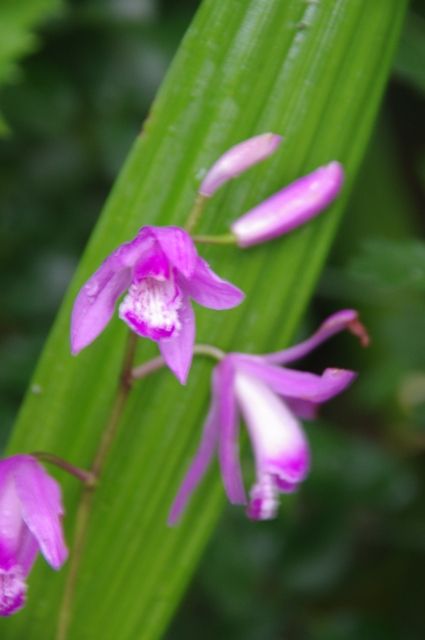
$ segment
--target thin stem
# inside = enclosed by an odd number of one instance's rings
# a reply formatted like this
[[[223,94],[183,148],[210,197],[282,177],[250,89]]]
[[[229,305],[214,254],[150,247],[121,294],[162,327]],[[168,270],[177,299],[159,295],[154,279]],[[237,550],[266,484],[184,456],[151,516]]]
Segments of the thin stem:
[[[57,640],[67,640],[71,620],[78,574],[86,541],[89,521],[92,509],[94,494],[94,486],[85,485],[82,492],[76,515],[72,552],[58,621]],[[131,332],[128,337],[127,344],[123,359],[117,392],[110,416],[107,422],[91,465],[90,472],[98,483],[107,457],[118,429],[120,420],[132,385],[132,368],[137,342],[137,336]]]
[[[192,239],[197,243],[207,244],[222,245],[233,245],[237,244],[236,238],[233,234],[229,233],[228,234],[214,235],[192,235]]]
[[[165,361],[162,356],[158,356],[134,368],[131,373],[132,380],[139,380],[146,377],[165,366]],[[227,355],[223,351],[213,345],[203,344],[194,344],[194,354],[207,356],[215,359],[219,361]]]
[[[92,487],[96,484],[97,479],[93,472],[76,466],[54,454],[47,452],[34,452],[29,455],[43,462],[46,462],[54,465],[82,481],[86,485]]]
[[[189,212],[187,220],[184,226],[187,232],[191,234],[199,221],[208,198],[198,193],[195,200],[194,204],[190,212]]]

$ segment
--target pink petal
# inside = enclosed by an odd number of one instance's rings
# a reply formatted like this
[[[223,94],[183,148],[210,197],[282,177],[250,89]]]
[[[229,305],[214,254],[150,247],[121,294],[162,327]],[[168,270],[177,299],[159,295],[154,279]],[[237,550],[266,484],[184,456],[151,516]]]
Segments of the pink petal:
[[[308,354],[324,342],[336,334],[346,329],[360,338],[362,345],[366,346],[368,343],[368,336],[366,330],[360,322],[358,318],[358,313],[354,310],[349,309],[336,312],[326,319],[315,333],[311,337],[304,341],[293,347],[269,354],[266,354],[261,357],[270,363],[281,364],[286,364],[302,358]]]
[[[199,304],[205,307],[218,310],[228,309],[238,305],[244,300],[244,293],[239,289],[230,283],[222,279],[212,271],[206,261],[198,257],[196,263],[196,267],[191,279],[185,283],[185,289],[190,296]]]
[[[9,616],[20,610],[25,603],[27,587],[25,581],[24,576],[19,566],[16,566],[9,570],[0,569],[0,616]]]
[[[182,482],[171,507],[168,522],[170,526],[174,525],[179,519],[191,495],[204,476],[215,452],[217,446],[218,436],[218,420],[217,401],[213,392],[211,405],[204,426],[203,433],[199,447]]]
[[[246,504],[246,498],[242,478],[240,465],[238,437],[239,425],[236,402],[234,392],[234,370],[232,361],[229,357],[223,359],[214,371],[214,387],[218,402],[218,410],[220,427],[219,444],[219,458],[225,490],[231,503],[236,504]]]
[[[231,225],[231,229],[240,247],[246,247],[266,241],[286,233],[303,224],[319,213],[333,201],[341,189],[343,181],[343,167],[337,162],[332,162],[327,165],[319,168],[281,190],[238,219]]]
[[[179,311],[179,318],[181,325],[178,335],[168,339],[163,339],[158,342],[159,349],[167,365],[182,384],[186,383],[192,360],[195,335],[195,322],[193,310],[190,302],[187,298],[183,300],[182,305]]]
[[[271,133],[265,133],[246,140],[232,147],[227,151],[215,162],[206,175],[199,189],[199,193],[206,197],[212,196],[218,188],[231,179],[234,178],[254,165],[262,161],[271,155],[277,148],[281,142],[281,136]]]
[[[315,403],[322,403],[340,393],[352,383],[357,376],[353,371],[331,368],[326,369],[321,376],[306,372],[302,372],[270,365],[266,361],[262,362],[257,359],[237,355],[237,365],[238,369],[265,382],[275,392],[286,397],[309,401]]]
[[[18,496],[14,476],[15,470],[20,461],[21,456],[14,456],[0,461],[0,569],[7,571],[12,570],[15,566],[20,564],[20,554],[21,542],[25,537],[26,526],[22,518],[21,505]]]
[[[145,255],[151,253],[154,240],[147,234],[145,230],[141,229],[135,239],[118,247],[103,263],[80,290],[74,304],[71,321],[71,350],[74,356],[96,339],[109,322],[114,312],[116,301],[131,283],[133,266]]]
[[[190,278],[195,268],[195,264],[197,256],[197,252],[192,239],[188,233],[183,229],[178,227],[169,226],[167,227],[145,227],[144,229],[155,237],[165,255],[171,264],[186,278]]]
[[[297,484],[306,476],[309,466],[309,454],[307,441],[301,426],[285,404],[269,387],[257,378],[237,370],[235,386],[238,401],[247,424],[254,451],[256,462],[256,472],[259,482],[265,476],[275,475],[288,483]]]
[[[59,486],[55,480],[49,476],[42,466],[31,456],[16,456],[20,459],[14,473],[17,492],[21,506],[23,519],[30,531],[37,541],[41,551],[46,559],[53,568],[59,569],[66,560],[68,553],[63,537],[61,517],[64,513],[61,500],[61,494]]]

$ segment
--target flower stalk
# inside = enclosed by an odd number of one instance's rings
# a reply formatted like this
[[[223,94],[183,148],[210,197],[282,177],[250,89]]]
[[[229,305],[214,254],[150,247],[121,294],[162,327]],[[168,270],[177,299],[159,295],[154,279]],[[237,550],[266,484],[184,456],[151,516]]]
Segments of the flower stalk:
[[[56,640],[66,640],[68,636],[79,570],[86,542],[88,527],[92,510],[94,495],[94,490],[99,481],[108,455],[118,430],[121,417],[132,386],[132,371],[137,341],[137,337],[134,333],[129,332],[121,369],[116,395],[109,419],[106,424],[98,447],[95,453],[89,472],[96,482],[84,485],[77,510],[72,548],[66,582],[59,615]]]

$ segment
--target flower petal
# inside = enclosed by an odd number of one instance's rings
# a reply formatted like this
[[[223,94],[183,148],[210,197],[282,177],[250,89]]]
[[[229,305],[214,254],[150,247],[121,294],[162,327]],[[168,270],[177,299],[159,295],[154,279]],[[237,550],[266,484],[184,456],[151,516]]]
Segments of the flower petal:
[[[9,571],[15,566],[20,564],[20,560],[19,556],[21,541],[25,536],[24,531],[26,527],[22,518],[21,507],[16,488],[14,477],[14,472],[16,467],[19,463],[19,456],[14,456],[0,461],[0,570]]]
[[[217,400],[213,392],[211,405],[204,426],[203,433],[199,447],[186,473],[171,507],[168,520],[170,526],[174,525],[179,519],[191,495],[205,474],[215,452],[217,446],[218,436],[218,419]]]
[[[9,616],[21,609],[25,602],[27,587],[20,566],[16,566],[9,570],[0,569],[0,616]]]
[[[196,267],[191,279],[185,283],[185,289],[190,296],[199,304],[205,307],[218,310],[233,308],[241,303],[245,297],[242,291],[232,284],[222,279],[212,271],[206,261],[198,257],[196,263]]]
[[[194,270],[197,256],[197,252],[192,239],[188,233],[183,228],[171,226],[161,227],[155,227],[151,226],[144,228],[146,232],[152,234],[156,239],[165,255],[172,265],[186,278],[190,278]]]
[[[42,466],[30,455],[15,456],[20,459],[14,473],[17,493],[21,504],[22,516],[28,528],[36,539],[45,558],[53,568],[59,569],[66,560],[68,553],[63,537],[61,522],[61,517],[64,513],[61,500],[61,495],[59,486],[55,480],[49,476]]]
[[[309,454],[307,441],[300,424],[282,400],[265,384],[257,378],[243,373],[238,369],[235,380],[235,389],[240,407],[247,424],[255,455],[257,476],[260,482],[264,475],[274,475],[292,484],[297,484],[306,476],[309,466]]]
[[[347,330],[359,337],[362,345],[367,346],[369,339],[366,330],[359,320],[357,311],[349,309],[336,312],[326,319],[315,333],[311,337],[300,343],[290,348],[261,356],[270,363],[281,364],[286,364],[302,358],[308,354],[322,343],[343,330]]]
[[[192,360],[195,335],[195,322],[193,310],[190,302],[188,298],[184,298],[179,313],[179,318],[181,325],[178,333],[175,337],[162,339],[158,343],[159,348],[164,359],[167,365],[182,384],[186,383]]]
[[[250,138],[232,147],[219,158],[208,171],[199,189],[199,193],[206,197],[210,197],[225,183],[271,155],[277,148],[282,141],[282,137],[276,134],[270,133],[265,133]]]
[[[332,162],[326,166],[320,167],[311,173],[299,179],[267,199],[238,219],[231,226],[231,230],[236,237],[239,246],[246,247],[266,241],[286,233],[308,221],[331,203],[338,194],[342,186],[343,180],[343,168],[338,162]]]
[[[234,504],[246,504],[246,497],[242,477],[239,456],[239,449],[238,438],[239,424],[236,401],[234,393],[234,372],[232,356],[223,359],[214,371],[214,377],[213,382],[216,396],[218,400],[218,410],[220,427],[219,442],[219,458],[224,486],[230,502]]]
[[[265,382],[275,392],[286,397],[309,401],[315,403],[322,403],[340,393],[353,382],[357,375],[354,371],[331,368],[326,369],[321,376],[306,372],[301,372],[272,365],[250,357],[237,355],[237,365],[238,369]]]
[[[97,338],[109,322],[114,312],[115,304],[120,295],[128,288],[132,279],[132,270],[137,261],[141,259],[145,251],[149,251],[152,243],[143,228],[138,234],[135,239],[118,247],[103,263],[80,290],[74,304],[71,320],[71,351],[75,355]]]

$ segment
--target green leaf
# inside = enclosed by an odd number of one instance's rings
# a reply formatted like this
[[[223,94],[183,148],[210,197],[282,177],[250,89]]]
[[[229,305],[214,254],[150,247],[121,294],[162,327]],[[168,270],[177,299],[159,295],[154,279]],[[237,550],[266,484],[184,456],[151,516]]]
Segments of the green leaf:
[[[51,15],[58,10],[60,4],[59,0],[3,0],[0,9],[0,84],[16,80],[19,76],[19,69],[16,62],[25,55],[32,52],[37,47],[38,41],[32,31],[47,15]],[[8,127],[0,114],[0,137],[8,132]]]
[[[217,313],[197,308],[198,336],[225,349],[262,351],[286,345],[308,301],[336,229],[338,219],[366,145],[388,73],[405,8],[403,1],[333,0],[311,1],[297,0],[205,0],[181,46],[139,139],[136,143],[103,212],[51,334],[33,380],[37,393],[28,393],[8,451],[49,450],[81,465],[89,465],[112,402],[126,330],[116,318],[96,343],[74,359],[68,352],[69,313],[76,291],[109,252],[120,242],[131,238],[142,224],[182,224],[192,204],[201,173],[230,145],[256,133],[272,131],[285,135],[285,142],[275,156],[219,192],[206,210],[199,233],[223,233],[232,219],[290,180],[334,158],[343,162],[347,172],[345,195],[333,209],[288,237],[248,251],[213,247],[203,252],[215,270],[247,291],[247,300],[239,309]],[[86,640],[102,635],[103,640],[151,639],[160,637],[199,559],[223,505],[223,491],[215,467],[200,488],[180,526],[169,530],[165,524],[167,512],[199,437],[208,402],[211,363],[198,358],[186,388],[181,388],[167,371],[161,371],[133,390],[97,496],[79,583],[70,637]],[[28,605],[24,612],[0,625],[2,637],[29,640],[53,637],[64,578],[39,562],[31,579]],[[67,526],[70,541],[79,488],[72,479],[62,478],[68,515]],[[156,352],[152,345],[140,340],[139,361]]]

